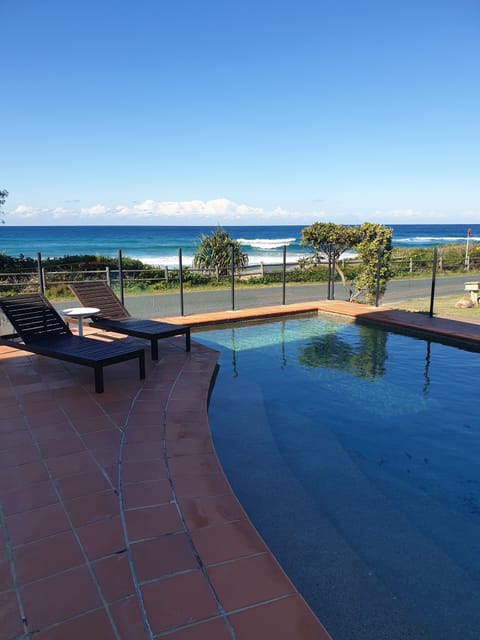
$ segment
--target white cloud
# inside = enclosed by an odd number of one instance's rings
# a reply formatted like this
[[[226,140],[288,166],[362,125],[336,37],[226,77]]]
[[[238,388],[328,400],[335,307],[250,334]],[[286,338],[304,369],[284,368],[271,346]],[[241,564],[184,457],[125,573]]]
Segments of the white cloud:
[[[29,220],[51,215],[53,216],[54,209],[52,210],[25,205],[18,205],[16,208],[9,212],[9,215],[19,218],[21,220]],[[9,222],[11,221],[9,217]]]
[[[94,216],[107,213],[108,210],[106,206],[100,204],[96,204],[96,205],[89,207],[85,208],[81,208],[80,211],[82,215],[90,216]]]
[[[166,224],[176,223],[189,224],[234,224],[289,223],[308,224],[313,221],[326,218],[323,213],[315,212],[308,214],[292,211],[279,207],[270,210],[243,203],[238,203],[226,198],[217,198],[205,201],[197,199],[185,201],[157,201],[149,198],[142,202],[130,205],[120,204],[110,206],[100,203],[85,207],[75,208],[56,207],[52,209],[38,208],[22,204],[11,211],[10,224],[15,224],[15,217],[19,224],[23,221],[40,224],[77,224],[83,222],[90,224],[133,224],[137,223]]]
[[[253,215],[263,215],[266,213],[263,209],[244,204],[239,204],[224,198],[220,198],[207,201],[198,200],[184,201],[155,201],[150,199],[145,201],[130,208],[126,207],[121,207],[123,213],[126,211],[133,214],[160,216],[170,216],[175,217],[187,215],[197,217],[226,215],[224,216]]]
[[[451,214],[444,211],[420,210],[411,208],[397,209],[358,210],[346,213],[336,213],[314,210],[306,213],[279,207],[268,209],[244,203],[239,203],[227,198],[216,198],[208,200],[197,199],[176,201],[159,201],[150,199],[130,204],[107,205],[100,202],[89,206],[75,207],[75,200],[70,207],[44,208],[21,204],[8,212],[8,223],[12,225],[33,224],[43,225],[54,224],[104,224],[108,225],[137,224],[167,225],[171,224],[198,225],[292,224],[307,225],[317,221],[328,221],[347,224],[357,224],[367,221],[390,224],[450,223],[452,218]],[[456,213],[455,219],[471,220],[479,217],[480,211],[465,211]]]
[[[414,224],[429,223],[435,224],[436,223],[446,222],[449,218],[448,214],[444,212],[443,213],[436,211],[427,211],[411,209],[393,209],[391,210],[378,210],[374,212],[373,217],[374,219],[388,222],[410,223]]]

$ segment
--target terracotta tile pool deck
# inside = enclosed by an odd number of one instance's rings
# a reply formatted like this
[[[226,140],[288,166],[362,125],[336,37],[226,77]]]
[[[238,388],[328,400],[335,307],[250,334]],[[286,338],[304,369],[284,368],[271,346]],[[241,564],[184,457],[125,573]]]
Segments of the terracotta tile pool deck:
[[[212,446],[207,415],[207,398],[218,354],[194,341],[190,355],[185,352],[183,337],[161,340],[159,361],[152,364],[147,347],[147,375],[145,381],[138,380],[137,364],[131,360],[105,369],[105,394],[94,394],[92,370],[0,345],[0,640],[26,639],[45,640],[140,640],[158,638],[173,640],[328,640],[329,635],[296,590],[246,516],[227,482]],[[315,302],[199,315],[172,319],[191,326],[320,310],[480,343],[480,325],[334,301]],[[100,334],[110,340],[114,334]]]

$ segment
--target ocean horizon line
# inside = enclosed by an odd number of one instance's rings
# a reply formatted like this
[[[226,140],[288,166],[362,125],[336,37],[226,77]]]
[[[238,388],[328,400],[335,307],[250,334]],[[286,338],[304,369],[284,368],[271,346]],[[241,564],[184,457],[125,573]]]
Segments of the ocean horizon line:
[[[34,258],[40,253],[44,258],[58,258],[75,255],[91,255],[115,257],[121,249],[123,256],[140,260],[147,264],[166,266],[178,264],[178,253],[182,249],[182,260],[185,265],[191,264],[201,242],[201,237],[216,229],[219,225],[59,225],[1,226],[0,231],[0,252],[13,257],[21,255]],[[296,225],[233,225],[224,227],[232,238],[240,243],[242,250],[248,255],[250,264],[266,264],[281,263],[283,259],[283,248],[286,247],[288,263],[296,262],[312,253],[310,249],[301,245],[301,232],[304,226]],[[480,225],[439,224],[414,224],[393,226],[393,247],[429,247],[442,244],[458,244],[467,241],[480,242]]]

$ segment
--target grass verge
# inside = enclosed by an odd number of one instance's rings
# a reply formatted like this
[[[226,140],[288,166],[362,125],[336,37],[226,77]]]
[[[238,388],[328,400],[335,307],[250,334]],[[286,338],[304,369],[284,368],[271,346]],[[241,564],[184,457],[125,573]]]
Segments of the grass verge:
[[[456,308],[455,305],[460,299],[458,295],[448,296],[436,297],[434,301],[434,316],[477,323],[480,324],[480,304],[470,308]],[[423,312],[428,313],[430,308],[430,298],[422,298],[408,299],[389,305],[398,309],[415,312]],[[469,300],[469,297],[465,297],[465,300]]]

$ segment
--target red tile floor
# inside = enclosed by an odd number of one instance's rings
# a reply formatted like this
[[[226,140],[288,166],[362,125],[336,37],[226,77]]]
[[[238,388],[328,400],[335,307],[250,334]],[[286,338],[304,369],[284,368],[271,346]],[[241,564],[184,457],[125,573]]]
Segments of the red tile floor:
[[[159,362],[152,363],[147,352],[147,378],[140,382],[135,360],[105,368],[105,394],[94,394],[92,370],[2,346],[0,354],[0,639],[71,640],[130,640],[160,638],[171,640],[326,640],[330,637],[290,582],[246,516],[232,492],[213,450],[207,416],[207,395],[217,360],[216,353],[194,342],[191,354],[184,353],[184,338],[161,340]],[[405,324],[480,342],[480,326],[341,303],[310,303],[181,318],[190,324],[284,314],[319,309],[348,315],[373,314],[383,322]]]

